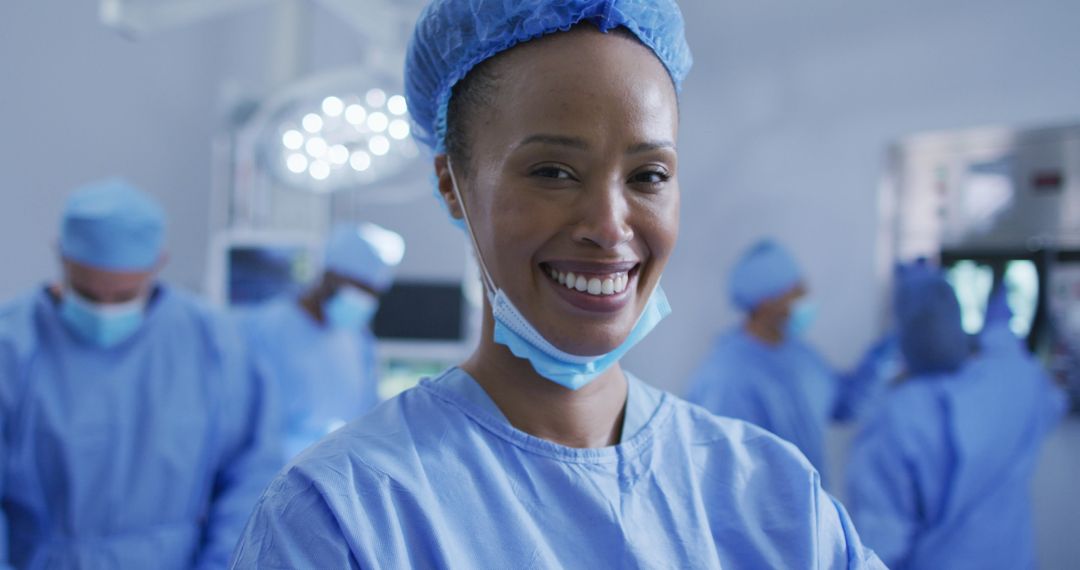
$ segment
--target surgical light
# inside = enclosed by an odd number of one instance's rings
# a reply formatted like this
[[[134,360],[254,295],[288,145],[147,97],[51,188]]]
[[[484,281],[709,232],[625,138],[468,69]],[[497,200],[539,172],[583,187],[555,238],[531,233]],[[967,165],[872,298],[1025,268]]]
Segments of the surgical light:
[[[304,135],[297,130],[291,129],[282,134],[282,143],[287,149],[294,150],[300,149],[304,143]]]
[[[400,95],[394,95],[389,98],[387,102],[387,109],[393,114],[399,116],[404,115],[407,111],[406,99]]]
[[[310,133],[316,133],[322,130],[324,122],[322,116],[314,113],[309,113],[303,117],[302,122],[303,128]]]
[[[321,106],[323,114],[329,117],[337,117],[341,115],[344,109],[344,104],[340,98],[333,96],[329,96],[324,99]]]
[[[374,156],[385,156],[389,150],[390,146],[389,140],[385,137],[380,135],[371,138],[369,145],[369,149]]]
[[[397,140],[404,140],[410,135],[410,128],[408,122],[401,119],[396,119],[390,123],[388,131],[391,137]]]
[[[329,164],[321,160],[317,160],[311,164],[309,171],[312,178],[316,180],[324,180],[330,176],[331,168]]]
[[[367,121],[367,125],[370,130],[377,133],[380,133],[386,130],[389,122],[385,114],[379,112],[375,112],[370,114]]]
[[[408,105],[400,87],[400,78],[371,68],[351,68],[314,77],[292,85],[266,102],[253,124],[251,131],[260,159],[275,180],[291,187],[318,192],[327,192],[370,185],[407,172],[420,153],[408,120]]]
[[[351,104],[345,110],[345,117],[347,122],[354,125],[363,125],[366,119],[367,114],[365,108],[358,104]]]
[[[292,172],[298,174],[304,173],[308,167],[308,160],[306,156],[298,153],[293,153],[288,156],[287,161],[287,168]]]
[[[368,105],[373,108],[381,108],[387,101],[387,95],[382,89],[376,88],[372,88],[366,94],[365,99]]]
[[[328,157],[331,163],[337,165],[343,165],[348,161],[350,156],[348,148],[344,145],[338,144],[329,148]]]
[[[367,152],[360,150],[362,151],[357,151],[352,154],[349,161],[351,167],[358,172],[362,172],[368,169],[371,164],[371,157]]]

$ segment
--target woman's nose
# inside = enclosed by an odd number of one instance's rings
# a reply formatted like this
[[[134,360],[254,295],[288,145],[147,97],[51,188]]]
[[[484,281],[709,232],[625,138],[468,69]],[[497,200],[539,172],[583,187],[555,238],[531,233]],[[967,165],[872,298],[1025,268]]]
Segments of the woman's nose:
[[[575,241],[592,244],[604,249],[612,249],[633,239],[633,230],[629,222],[631,212],[623,184],[619,182],[609,182],[605,184],[586,188],[580,200],[575,203],[575,207],[579,208],[578,221],[573,231],[573,237]]]

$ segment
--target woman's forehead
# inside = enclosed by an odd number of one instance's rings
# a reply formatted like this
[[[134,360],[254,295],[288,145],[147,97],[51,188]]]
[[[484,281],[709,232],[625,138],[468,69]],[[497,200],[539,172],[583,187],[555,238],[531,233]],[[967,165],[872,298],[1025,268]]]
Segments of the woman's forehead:
[[[646,139],[673,139],[677,121],[677,100],[674,87],[665,68],[649,49],[632,38],[598,31],[586,26],[521,45],[507,52],[495,64],[494,72],[498,79],[485,127],[519,132],[519,136],[532,136],[540,125],[549,133],[573,133],[586,138],[598,133],[610,133],[613,124]]]

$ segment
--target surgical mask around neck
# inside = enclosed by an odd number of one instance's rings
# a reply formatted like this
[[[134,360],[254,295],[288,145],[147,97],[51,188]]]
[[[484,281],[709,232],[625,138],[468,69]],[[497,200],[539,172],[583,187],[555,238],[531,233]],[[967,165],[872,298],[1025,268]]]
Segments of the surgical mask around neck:
[[[351,285],[342,285],[337,290],[323,305],[323,312],[327,322],[330,326],[336,329],[356,330],[366,326],[374,316],[378,308],[378,299],[372,294]]]
[[[528,360],[536,372],[543,377],[572,390],[576,390],[588,384],[621,359],[627,352],[650,332],[671,310],[666,297],[658,284],[650,295],[645,307],[628,336],[621,344],[608,353],[592,356],[581,356],[568,353],[558,348],[543,337],[514,305],[505,292],[496,286],[484,261],[460,190],[448,158],[448,165],[454,194],[461,207],[467,232],[471,238],[484,281],[486,293],[491,306],[494,323],[493,341],[506,346],[516,357]]]
[[[96,303],[84,298],[68,286],[64,291],[61,302],[60,317],[72,333],[84,341],[101,348],[110,348],[119,344],[133,335],[144,323],[147,298],[142,296],[128,302],[111,304]]]
[[[816,319],[817,313],[817,308],[816,304],[808,300],[800,300],[795,303],[785,324],[785,333],[790,337],[800,337],[804,335]]]

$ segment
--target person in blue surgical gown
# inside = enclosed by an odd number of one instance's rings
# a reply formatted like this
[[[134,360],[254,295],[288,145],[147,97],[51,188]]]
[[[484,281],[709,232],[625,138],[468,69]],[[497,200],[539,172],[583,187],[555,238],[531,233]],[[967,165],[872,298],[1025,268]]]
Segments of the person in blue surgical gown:
[[[369,325],[377,309],[379,296],[390,287],[395,270],[404,253],[404,242],[398,234],[370,223],[357,225],[340,225],[333,229],[327,242],[322,278],[300,298],[278,298],[241,316],[241,321],[252,349],[264,362],[277,387],[280,396],[285,460],[289,459],[322,437],[378,404],[376,342]]]
[[[802,336],[815,317],[815,306],[809,301],[803,272],[788,250],[774,241],[765,239],[753,244],[737,261],[729,276],[729,291],[732,301],[747,316],[741,323],[718,338],[705,359],[691,378],[686,398],[717,414],[749,421],[795,444],[822,474],[826,475],[825,433],[830,421],[847,421],[857,417],[897,372],[899,351],[894,336],[886,336],[872,347],[853,372],[837,372]]]
[[[0,308],[0,568],[153,568],[157,569],[224,568],[257,497],[281,465],[272,406],[262,378],[245,355],[240,337],[227,320],[188,295],[156,280],[162,261],[164,214],[153,199],[119,179],[84,186],[72,194],[63,213],[59,247],[64,277]]]
[[[434,0],[419,16],[406,61],[406,92],[418,139],[432,147],[438,194],[475,248],[486,292],[479,346],[462,364],[399,395],[303,452],[264,492],[234,556],[233,568],[882,568],[875,555],[863,547],[843,508],[821,488],[816,471],[793,446],[747,423],[721,418],[649,386],[623,370],[618,361],[671,310],[658,282],[675,245],[678,226],[677,91],[692,62],[675,0],[477,2],[473,0]]]
[[[977,353],[971,354],[971,342],[962,329],[960,310],[953,290],[938,271],[918,265],[900,273],[894,306],[907,373],[905,379],[889,391],[854,443],[848,468],[848,485],[853,517],[868,544],[894,569],[1008,569],[1036,567],[1029,489],[1043,439],[1064,413],[1064,396],[1008,328],[1009,314],[1002,291],[992,297]]]

